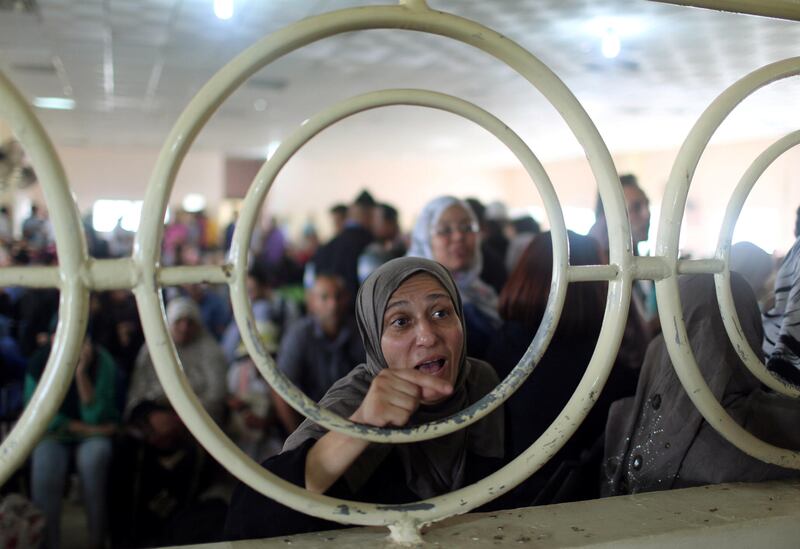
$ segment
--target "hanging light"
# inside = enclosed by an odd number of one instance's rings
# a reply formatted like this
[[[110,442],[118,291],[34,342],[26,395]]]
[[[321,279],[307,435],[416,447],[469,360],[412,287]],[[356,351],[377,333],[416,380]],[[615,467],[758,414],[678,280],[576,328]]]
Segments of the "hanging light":
[[[234,4],[233,0],[214,0],[213,9],[216,17],[221,20],[228,20],[232,18],[234,10]]]
[[[587,21],[583,26],[584,32],[600,39],[600,49],[603,56],[608,59],[616,58],[621,53],[622,39],[632,37],[640,34],[646,30],[647,25],[645,20],[636,17],[616,16],[599,16]]]
[[[612,59],[617,57],[621,50],[621,42],[620,38],[614,29],[609,28],[603,36],[601,40],[601,51],[604,57],[608,59]]]

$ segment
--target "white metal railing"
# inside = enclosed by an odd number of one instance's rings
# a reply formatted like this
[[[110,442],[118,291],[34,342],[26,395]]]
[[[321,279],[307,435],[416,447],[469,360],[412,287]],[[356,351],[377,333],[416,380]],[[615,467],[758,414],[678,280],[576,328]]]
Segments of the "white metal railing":
[[[0,269],[0,284],[61,289],[59,320],[52,352],[36,392],[19,421],[0,448],[0,484],[27,458],[60,404],[71,379],[86,326],[89,290],[120,288],[134,290],[148,345],[160,380],[170,400],[191,432],[226,469],[256,490],[296,510],[325,519],[358,525],[388,525],[397,541],[415,540],[422,525],[470,510],[510,490],[541,467],[577,429],[603,389],[622,337],[634,279],[655,279],[660,315],[668,347],[679,377],[706,420],[731,442],[754,458],[800,469],[798,453],[767,445],[740,428],[716,402],[699,374],[685,331],[677,288],[678,273],[714,273],[726,328],[749,368],[767,385],[785,394],[798,397],[798,391],[775,380],[742,339],[730,293],[729,252],[734,223],[752,186],[771,161],[800,140],[800,132],[791,133],[764,152],[744,175],[729,204],[715,257],[698,260],[678,260],[681,221],[694,168],[716,127],[744,97],[767,83],[800,73],[800,57],[769,65],[740,80],[713,102],[691,131],[673,167],[662,208],[656,253],[652,258],[634,256],[624,201],[612,157],[590,118],[566,86],[541,61],[509,39],[473,21],[429,9],[424,0],[401,0],[400,5],[341,10],[297,22],[259,41],[220,70],[190,102],[165,141],[146,192],[143,214],[132,257],[112,260],[89,259],[76,206],[61,164],[44,130],[14,86],[0,73],[0,112],[33,160],[54,223],[60,266]],[[554,255],[552,285],[544,319],[525,355],[506,379],[480,401],[449,418],[413,428],[387,429],[358,425],[318,407],[279,371],[258,339],[245,286],[248,242],[270,185],[287,161],[314,135],[342,119],[364,110],[399,104],[446,110],[472,121],[493,134],[515,154],[538,187],[552,227]],[[546,171],[524,142],[497,118],[469,102],[433,91],[393,89],[368,93],[342,101],[313,116],[286,139],[258,173],[247,194],[235,232],[229,263],[218,267],[159,267],[163,221],[176,173],[198,133],[221,104],[252,74],[292,51],[319,40],[346,32],[381,28],[432,33],[470,45],[495,57],[522,75],[555,106],[585,150],[608,217],[610,265],[570,266],[563,213]],[[235,317],[250,355],[267,381],[293,408],[325,427],[362,439],[384,442],[412,442],[438,437],[469,425],[497,408],[525,381],[545,351],[558,322],[569,281],[603,280],[609,283],[604,321],[595,351],[574,395],[544,434],[510,464],[473,485],[420,502],[401,505],[368,504],[312,494],[271,474],[240,451],[210,418],[188,384],[167,329],[159,288],[178,283],[205,281],[229,284]]]

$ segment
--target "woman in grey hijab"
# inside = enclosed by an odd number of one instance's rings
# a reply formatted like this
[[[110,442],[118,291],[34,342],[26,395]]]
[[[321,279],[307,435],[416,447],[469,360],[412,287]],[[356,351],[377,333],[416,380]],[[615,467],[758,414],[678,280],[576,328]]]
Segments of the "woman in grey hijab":
[[[604,482],[601,490],[604,495],[615,495],[729,482],[753,482],[797,476],[799,472],[765,463],[744,453],[726,440],[707,423],[690,399],[676,375],[661,334],[649,345],[635,396],[612,404],[606,428]],[[771,444],[792,449],[800,449],[800,401],[766,391],[741,362],[726,333],[716,298],[712,275],[684,275],[679,280],[680,294],[689,342],[701,372],[713,394],[733,419],[754,435]],[[735,306],[747,341],[754,351],[759,353],[763,331],[758,307],[753,292],[741,276],[733,272],[731,278]]]
[[[412,232],[408,256],[428,258],[440,263],[449,270],[455,281],[464,305],[464,317],[469,333],[467,344],[470,356],[485,358],[486,349],[501,324],[497,306],[497,295],[493,288],[480,279],[483,263],[480,242],[478,218],[467,203],[452,196],[440,196],[427,203],[418,217]]]
[[[466,356],[464,321],[460,296],[448,270],[431,260],[407,257],[393,260],[379,267],[362,285],[355,303],[358,323],[368,359],[335,384],[321,400],[320,406],[359,423],[383,427],[408,427],[447,417],[479,400],[499,382],[490,365]],[[325,429],[307,420],[287,439],[283,452],[262,464],[281,477],[307,489],[346,499],[387,503],[405,503],[438,495],[478,480],[502,465],[504,439],[502,409],[468,427],[437,439],[401,445],[371,443]],[[234,539],[275,536],[337,527],[332,523],[301,515],[241,485],[234,493],[226,525],[226,537]]]

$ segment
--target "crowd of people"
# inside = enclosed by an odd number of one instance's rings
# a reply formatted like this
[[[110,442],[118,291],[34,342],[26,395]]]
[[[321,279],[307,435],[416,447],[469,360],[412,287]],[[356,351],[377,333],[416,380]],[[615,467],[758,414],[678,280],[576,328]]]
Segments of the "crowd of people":
[[[274,221],[253,241],[246,284],[259,339],[282,373],[312,400],[353,422],[380,427],[407,427],[445,418],[481,399],[527,354],[531,341],[544,324],[552,279],[552,238],[530,217],[510,220],[503,205],[449,196],[436,197],[417,213],[411,235],[401,233],[397,210],[364,191],[350,204],[330,208],[336,234],[321,246],[312,227],[304,231],[302,244],[294,245]],[[16,483],[43,516],[40,526],[44,547],[59,547],[62,501],[77,476],[92,547],[139,547],[273,536],[331,528],[339,525],[304,516],[238,483],[192,438],[161,387],[131,292],[116,290],[92,294],[89,327],[68,394]],[[606,306],[607,283],[601,282],[570,283],[552,340],[530,376],[501,408],[465,429],[433,440],[396,446],[370,443],[327,430],[304,418],[267,385],[244,347],[238,325],[233,321],[226,287],[195,283],[163,289],[168,326],[187,381],[208,414],[245,453],[279,476],[311,491],[361,501],[402,504],[448,492],[486,476],[520,455],[545,432],[567,403],[594,353]],[[752,459],[722,439],[701,417],[676,378],[661,333],[651,284],[636,283],[623,337],[610,376],[586,419],[553,458],[519,486],[481,509],[512,508],[727,481],[784,478],[796,473]],[[726,336],[710,275],[681,276],[680,289],[690,343],[712,392],[737,421],[772,444],[800,450],[795,421],[800,405],[763,387],[746,372]],[[800,292],[800,239],[780,266],[748,245],[733,247],[733,294],[745,336],[773,374],[793,384],[800,382],[795,294]],[[58,307],[58,291],[5,288],[0,295],[1,420],[10,426],[36,388],[47,364]],[[231,242],[233,224],[218,232],[203,215],[180,214],[164,231],[164,264],[194,265],[219,259]],[[56,259],[44,220],[18,240],[2,241],[6,264],[52,264]],[[568,234],[571,265],[590,265],[608,262],[607,223],[599,201],[596,223],[588,235]],[[633,251],[648,236],[650,218],[648,198],[632,175],[620,177],[631,224]],[[98,235],[89,235],[91,249],[108,254]]]

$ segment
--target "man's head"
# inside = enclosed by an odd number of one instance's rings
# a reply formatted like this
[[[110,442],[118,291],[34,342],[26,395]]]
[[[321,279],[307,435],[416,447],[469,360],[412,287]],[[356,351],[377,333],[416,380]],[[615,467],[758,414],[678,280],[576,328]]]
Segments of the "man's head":
[[[647,196],[639,185],[636,176],[632,174],[622,174],[620,179],[626,206],[627,213],[630,220],[632,238],[635,250],[638,244],[648,239],[650,220],[649,200]],[[605,218],[602,202],[598,196],[596,207],[596,219]]]
[[[346,220],[347,220],[348,208],[345,204],[336,204],[329,210],[329,214],[330,213],[334,231],[334,234],[339,234],[344,227]]]
[[[255,301],[269,298],[273,289],[278,285],[275,274],[272,270],[262,263],[257,262],[250,267],[247,274],[246,286],[248,295],[251,301]]]
[[[324,332],[331,336],[337,334],[343,323],[349,303],[349,295],[344,282],[340,276],[332,274],[322,273],[316,276],[314,284],[307,292],[307,304],[309,312],[317,321]]]
[[[800,208],[799,206],[796,212],[796,216],[794,234],[795,238],[796,238],[800,237]]]
[[[202,328],[202,322],[199,309],[195,302],[191,299],[186,297],[176,297],[168,303],[166,312],[169,325],[170,333],[177,347],[181,347],[190,343],[196,339],[200,333]]]
[[[365,190],[358,195],[348,211],[348,220],[357,223],[363,227],[372,230],[373,217],[376,204],[375,200],[369,192]]]
[[[387,204],[380,204],[374,209],[373,224],[373,232],[376,239],[381,242],[387,242],[395,240],[399,234],[398,213],[395,208]]]

